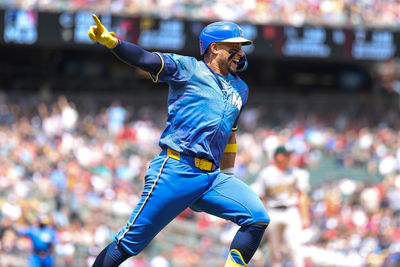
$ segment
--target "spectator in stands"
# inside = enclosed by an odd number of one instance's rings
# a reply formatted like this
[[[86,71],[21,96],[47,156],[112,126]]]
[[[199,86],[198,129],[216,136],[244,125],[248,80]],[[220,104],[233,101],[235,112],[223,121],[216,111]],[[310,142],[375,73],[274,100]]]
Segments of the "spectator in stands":
[[[377,27],[398,25],[400,21],[398,13],[400,5],[397,1],[380,1],[376,0],[364,1],[341,1],[337,0],[325,1],[306,0],[282,1],[277,0],[267,1],[248,0],[244,1],[226,1],[222,0],[208,1],[179,1],[175,0],[165,1],[147,1],[139,0],[125,1],[121,0],[109,1],[42,1],[34,0],[32,1],[4,1],[0,3],[4,7],[11,7],[25,9],[37,8],[44,11],[62,12],[66,11],[89,10],[100,14],[110,12],[117,15],[134,16],[149,16],[161,18],[177,18],[201,20],[219,20],[242,21],[259,24],[277,24],[299,26],[306,25],[351,26],[358,26]]]
[[[124,210],[137,202],[143,183],[142,177],[151,156],[159,153],[157,142],[161,133],[159,119],[147,114],[160,114],[157,108],[140,108],[130,117],[128,125],[135,134],[135,138],[128,138],[121,142],[113,142],[119,137],[108,134],[104,112],[111,104],[101,105],[98,110],[91,109],[76,100],[76,110],[79,116],[73,133],[61,126],[58,136],[50,133],[43,123],[49,115],[39,116],[36,107],[5,99],[8,108],[4,109],[5,119],[0,121],[0,216],[2,222],[0,228],[0,266],[26,266],[27,239],[10,231],[9,225],[32,221],[41,208],[45,207],[54,218],[59,241],[55,246],[55,262],[62,266],[85,266],[87,257],[97,254],[102,247],[111,241],[112,233],[118,231],[115,221],[124,222],[127,215]],[[307,242],[302,248],[306,257],[316,265],[335,264],[365,266],[367,261],[395,266],[399,262],[400,226],[400,173],[398,168],[392,168],[388,176],[379,175],[379,164],[386,165],[386,157],[390,155],[391,166],[399,166],[399,136],[397,132],[400,115],[397,108],[375,106],[366,108],[340,107],[348,115],[341,117],[337,107],[333,112],[327,104],[323,109],[307,106],[307,110],[283,107],[272,103],[258,115],[255,129],[251,127],[251,132],[238,132],[238,142],[245,144],[238,153],[240,177],[249,184],[269,159],[268,152],[272,150],[277,141],[286,141],[294,146],[311,171],[310,210],[310,225]],[[208,259],[210,264],[223,260],[226,252],[218,246],[221,242],[219,234],[228,226],[223,222],[211,220],[205,222],[199,220],[206,225],[201,228],[209,238],[199,251],[190,250],[191,254],[201,253],[199,257]],[[160,236],[161,250],[168,251],[177,244],[171,236]],[[184,216],[180,219],[195,226],[200,217],[196,216]],[[57,96],[53,102],[43,103],[39,109],[50,111],[53,104],[57,105]],[[88,218],[103,223],[105,228],[99,229],[88,223]],[[267,251],[263,247],[256,253],[255,258],[266,259]],[[143,255],[149,263],[154,249],[158,251],[159,247],[150,248]],[[124,163],[124,170],[118,170],[110,159]],[[163,261],[167,267],[172,257],[166,253]],[[350,170],[345,178],[338,175],[345,169]],[[362,168],[364,174],[356,176],[354,170]],[[370,184],[359,182],[373,177]],[[58,117],[62,113],[60,108],[53,116]],[[324,168],[323,174],[315,172],[319,168]],[[102,238],[92,238],[97,231]],[[74,223],[77,218],[86,223]],[[39,98],[29,103],[40,103]],[[370,204],[369,195],[375,199]],[[84,155],[92,160],[86,162]],[[375,210],[379,204],[378,212],[370,212]]]
[[[50,267],[54,265],[53,252],[54,246],[57,241],[57,235],[54,229],[50,224],[50,218],[45,214],[40,214],[37,219],[37,225],[22,229],[16,229],[18,235],[26,236],[30,238],[32,242],[32,252],[29,258],[28,262],[28,266],[33,267]]]

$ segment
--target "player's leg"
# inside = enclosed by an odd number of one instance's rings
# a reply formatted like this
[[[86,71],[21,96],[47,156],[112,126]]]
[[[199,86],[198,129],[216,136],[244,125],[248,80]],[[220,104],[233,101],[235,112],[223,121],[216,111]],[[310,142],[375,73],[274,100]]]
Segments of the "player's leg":
[[[281,251],[282,251],[283,235],[285,226],[286,225],[282,223],[281,218],[279,215],[282,212],[276,213],[272,210],[269,211],[270,215],[270,216],[274,218],[274,223],[269,226],[268,236],[269,240],[268,244],[270,257],[271,261],[271,267],[282,267],[282,258]]]
[[[95,267],[107,267],[118,266],[124,261],[130,257],[133,256],[123,250],[120,246],[118,246],[116,241],[113,241],[106,247],[102,250],[96,258],[95,261],[92,266]]]
[[[43,259],[42,260],[41,266],[44,267],[52,267],[53,265],[53,257],[50,255],[48,255]]]
[[[41,266],[40,257],[38,255],[34,254],[30,254],[28,258],[28,267],[39,267]]]
[[[205,191],[209,182],[208,174],[200,171],[195,168],[165,156],[160,156],[151,162],[146,174],[144,190],[140,200],[130,217],[127,223],[117,235],[115,240],[100,253],[93,266],[117,266],[129,257],[139,254],[157,234],[163,228],[172,220],[185,209]]]
[[[286,222],[286,226],[285,231],[283,236],[284,240],[288,247],[293,266],[296,267],[304,267],[304,256],[301,249],[301,237],[302,225],[299,210],[295,207],[293,207],[288,209],[284,217]]]
[[[214,182],[208,191],[197,201],[191,206],[193,209],[203,211],[213,215],[227,219],[241,226],[231,244],[230,251],[225,267],[231,267],[246,266],[259,246],[265,230],[269,222],[269,217],[261,201],[256,194],[252,191],[248,185],[236,178],[227,175],[220,172],[215,172]]]
[[[239,229],[231,243],[230,250],[227,261],[226,260],[225,267],[234,267],[247,266],[247,264],[250,260],[259,246],[261,240],[263,236],[264,232],[268,225],[269,224],[263,223],[255,223],[248,226],[243,226]]]

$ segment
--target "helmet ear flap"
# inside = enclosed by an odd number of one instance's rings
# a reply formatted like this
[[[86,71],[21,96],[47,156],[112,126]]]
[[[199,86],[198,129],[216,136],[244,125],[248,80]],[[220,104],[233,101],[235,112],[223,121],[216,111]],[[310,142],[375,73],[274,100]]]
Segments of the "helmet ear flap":
[[[200,54],[203,55],[206,53],[206,49],[207,49],[205,46],[204,42],[200,37],[200,42],[199,40],[200,46]]]
[[[246,56],[245,55],[239,59],[238,65],[236,71],[237,72],[242,72],[246,70],[248,66],[248,64]]]

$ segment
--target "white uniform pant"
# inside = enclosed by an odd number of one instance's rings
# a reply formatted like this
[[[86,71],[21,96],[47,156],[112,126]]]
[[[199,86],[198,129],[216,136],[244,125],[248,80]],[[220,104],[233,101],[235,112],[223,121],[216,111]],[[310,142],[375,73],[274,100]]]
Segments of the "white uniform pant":
[[[302,224],[299,211],[297,207],[288,207],[290,208],[283,209],[267,208],[269,214],[271,219],[267,232],[269,236],[269,246],[271,254],[272,267],[279,267],[283,266],[282,257],[282,253],[287,249],[291,259],[293,267],[304,267],[304,257],[301,250],[301,238]]]

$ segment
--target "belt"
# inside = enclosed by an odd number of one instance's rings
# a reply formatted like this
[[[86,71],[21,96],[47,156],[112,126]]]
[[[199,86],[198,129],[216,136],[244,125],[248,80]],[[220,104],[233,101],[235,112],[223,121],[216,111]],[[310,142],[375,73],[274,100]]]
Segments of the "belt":
[[[45,257],[50,254],[49,251],[34,251],[34,255],[35,254],[40,257],[42,258]]]
[[[285,210],[290,208],[293,206],[279,205],[281,206],[270,207],[273,209]]]
[[[166,149],[161,152],[162,155],[166,155],[181,162],[194,166],[200,169],[200,170],[209,171],[213,171],[217,169],[217,167],[213,162],[195,157],[182,154],[181,153],[176,151],[169,148]]]

